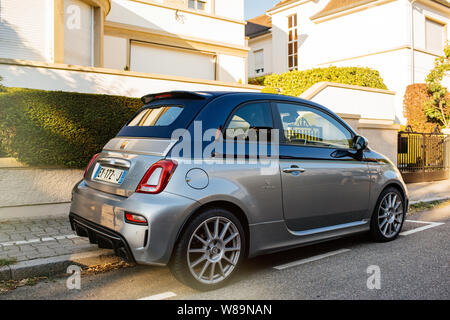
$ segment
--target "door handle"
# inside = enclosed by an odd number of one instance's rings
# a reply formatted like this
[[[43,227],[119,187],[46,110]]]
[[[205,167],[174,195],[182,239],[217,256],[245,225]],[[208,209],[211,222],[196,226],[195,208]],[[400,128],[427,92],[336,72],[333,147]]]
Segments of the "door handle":
[[[305,172],[305,169],[296,167],[289,167],[291,168],[287,168],[283,169],[283,172],[286,173],[294,173],[298,172],[301,173]]]

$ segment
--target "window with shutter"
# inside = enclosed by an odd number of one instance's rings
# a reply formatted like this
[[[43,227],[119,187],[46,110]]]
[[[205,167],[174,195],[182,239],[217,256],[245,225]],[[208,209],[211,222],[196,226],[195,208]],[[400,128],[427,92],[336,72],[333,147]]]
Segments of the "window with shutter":
[[[433,20],[426,18],[425,22],[426,42],[426,49],[431,52],[438,54],[442,54],[444,41],[444,31],[445,25]]]
[[[264,51],[265,50],[261,49],[254,52],[255,64],[255,73],[258,74],[263,74],[264,72]]]
[[[48,22],[53,18],[51,14],[52,10],[51,1],[45,0],[0,0],[0,58],[18,59],[51,62],[51,44],[53,37],[53,33]]]

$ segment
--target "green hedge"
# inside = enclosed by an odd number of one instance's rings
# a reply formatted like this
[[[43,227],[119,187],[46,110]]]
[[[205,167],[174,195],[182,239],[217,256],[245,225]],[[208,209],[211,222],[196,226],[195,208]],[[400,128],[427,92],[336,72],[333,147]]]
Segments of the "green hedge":
[[[248,84],[253,85],[258,85],[263,86],[264,84],[264,83],[266,76],[260,76],[256,77],[250,78],[248,80]]]
[[[321,82],[333,82],[345,84],[384,89],[387,89],[378,71],[369,68],[355,67],[338,67],[333,66],[326,68],[317,68],[301,71],[293,71],[280,74],[274,74],[266,76],[264,82],[265,87],[262,92],[271,93],[279,93],[285,95],[298,96],[316,83]]]
[[[114,137],[126,122],[142,105],[141,99],[116,96],[49,91],[18,88],[6,88],[5,92],[0,92],[0,148],[23,163],[35,166],[81,168],[86,166],[91,156],[100,151],[107,141]]]

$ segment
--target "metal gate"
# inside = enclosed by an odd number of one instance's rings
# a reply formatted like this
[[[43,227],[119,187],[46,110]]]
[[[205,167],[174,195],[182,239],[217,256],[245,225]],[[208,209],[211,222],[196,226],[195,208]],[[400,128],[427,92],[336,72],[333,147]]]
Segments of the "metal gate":
[[[450,142],[449,136],[439,133],[420,133],[411,130],[398,132],[398,167],[406,183],[426,182],[449,179],[449,162]]]

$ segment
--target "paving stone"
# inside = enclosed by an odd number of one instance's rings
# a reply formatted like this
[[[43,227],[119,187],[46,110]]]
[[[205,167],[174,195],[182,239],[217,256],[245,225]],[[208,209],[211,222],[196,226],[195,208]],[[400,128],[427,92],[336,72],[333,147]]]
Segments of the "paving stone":
[[[13,219],[7,222],[3,221],[0,224],[0,256],[7,258],[15,258],[19,261],[33,260],[35,259],[53,257],[94,250],[98,250],[98,247],[89,243],[88,239],[77,237],[71,229],[69,220],[67,217],[55,219],[51,217],[40,219]]]
[[[17,246],[11,245],[13,246],[4,246],[0,249],[0,253],[1,251],[6,252],[9,254],[11,254],[15,252],[20,252],[20,250],[18,246]]]
[[[28,245],[22,245],[24,246],[19,246],[19,248],[21,252],[25,252],[36,251],[36,248],[32,247],[34,246]]]

